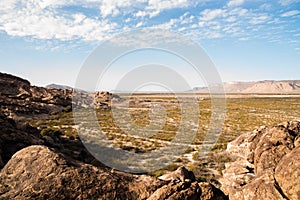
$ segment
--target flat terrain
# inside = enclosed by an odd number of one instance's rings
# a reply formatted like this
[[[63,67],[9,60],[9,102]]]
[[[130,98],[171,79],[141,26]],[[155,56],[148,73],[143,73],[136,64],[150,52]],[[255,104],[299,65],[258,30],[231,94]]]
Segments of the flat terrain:
[[[211,119],[212,113],[212,102],[209,95],[199,94],[196,99],[191,99],[191,94],[183,94],[180,98],[167,94],[137,94],[125,100],[117,102],[112,102],[112,110],[97,110],[96,115],[100,126],[108,141],[117,147],[130,151],[141,153],[154,150],[161,147],[168,145],[176,135],[180,127],[189,120],[183,118],[193,112],[196,107],[192,100],[196,100],[199,106],[199,113],[198,124],[191,124],[183,127],[193,127],[183,131],[196,131],[195,137],[189,145],[186,145],[186,149],[184,154],[176,159],[172,164],[166,167],[166,170],[173,170],[180,165],[184,165],[193,171],[198,178],[218,182],[216,181],[221,174],[224,168],[224,164],[230,160],[223,152],[226,148],[227,143],[231,141],[244,132],[252,131],[262,126],[273,126],[286,121],[296,120],[300,120],[300,95],[273,95],[269,94],[259,95],[248,95],[232,94],[226,95],[226,117],[220,133],[217,144],[212,147],[211,152],[206,158],[198,158],[199,151],[210,125],[215,118]],[[72,139],[77,139],[77,128],[84,127],[80,124],[74,124],[74,118],[69,109],[64,112],[52,114],[48,119],[36,120],[30,123],[40,129],[44,129],[44,133],[50,130],[60,130],[64,137],[68,137]],[[154,176],[162,174],[164,170],[153,172]],[[158,113],[150,108],[157,108]],[[214,116],[219,116],[216,112]],[[88,129],[85,134],[89,134]],[[192,119],[196,116],[190,116]],[[142,132],[146,130],[147,134]]]

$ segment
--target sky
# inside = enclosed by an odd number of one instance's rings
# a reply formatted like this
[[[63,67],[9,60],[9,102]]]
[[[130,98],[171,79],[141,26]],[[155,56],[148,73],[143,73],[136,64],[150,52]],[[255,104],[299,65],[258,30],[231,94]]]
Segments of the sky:
[[[74,86],[79,72],[84,62],[97,46],[123,32],[146,28],[158,28],[176,32],[200,44],[215,65],[223,82],[234,81],[281,80],[300,79],[300,0],[179,0],[79,0],[1,0],[0,5],[0,71],[16,75],[27,79],[34,85],[43,86],[53,83]],[[117,74],[129,68],[130,62],[113,70]],[[109,90],[113,89],[107,80],[103,88]],[[194,80],[190,83],[195,86],[202,85],[201,81]],[[118,77],[111,74],[110,79],[118,79]]]

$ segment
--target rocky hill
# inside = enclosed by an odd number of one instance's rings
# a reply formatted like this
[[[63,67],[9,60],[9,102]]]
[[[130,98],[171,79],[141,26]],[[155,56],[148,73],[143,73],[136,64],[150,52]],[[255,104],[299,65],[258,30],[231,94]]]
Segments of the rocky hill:
[[[11,118],[20,120],[24,118],[36,116],[47,115],[53,112],[57,112],[61,111],[64,107],[71,106],[72,100],[72,91],[68,90],[53,89],[49,89],[41,87],[32,86],[28,81],[8,74],[0,73],[0,109],[3,114]]]
[[[109,109],[110,105],[110,102],[113,98],[118,99],[119,97],[110,93],[106,92],[87,93],[85,92],[66,89],[48,88],[33,86],[31,86],[30,82],[21,78],[11,75],[0,72],[0,111],[5,115],[16,120],[23,121],[28,121],[28,118],[40,117],[47,116],[52,113],[60,112],[66,108],[72,106],[72,97],[75,96],[77,100],[73,102],[73,105],[77,103],[83,106],[94,106],[97,108],[105,109]]]
[[[278,200],[283,199],[296,200],[300,199],[300,122],[291,122],[284,124],[269,128],[263,127],[258,130],[248,133],[242,135],[232,142],[227,145],[227,152],[234,160],[234,162],[226,164],[226,168],[223,172],[222,189],[232,200],[239,200],[243,199],[247,200],[262,199],[271,200],[275,199]]]
[[[300,94],[300,81],[298,80],[284,81],[271,81],[265,80],[267,81],[247,82],[228,82],[224,83],[224,89],[226,93],[233,93],[252,94]],[[208,93],[208,88],[204,87],[200,87],[198,88],[194,88],[194,92],[204,93]]]

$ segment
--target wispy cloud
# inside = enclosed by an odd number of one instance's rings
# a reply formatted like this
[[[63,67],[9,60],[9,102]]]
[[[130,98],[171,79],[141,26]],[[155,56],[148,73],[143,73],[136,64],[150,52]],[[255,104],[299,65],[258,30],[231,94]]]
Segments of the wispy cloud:
[[[263,14],[262,15],[254,16],[250,21],[251,24],[256,24],[254,25],[258,24],[261,24],[266,22],[271,18],[267,15]]]
[[[104,19],[100,20],[95,18],[90,18],[81,13],[75,13],[68,16],[61,15],[57,15],[56,10],[52,9],[46,9],[47,6],[46,1],[41,2],[33,1],[27,2],[23,1],[15,2],[15,4],[10,5],[10,9],[5,12],[2,12],[0,19],[0,29],[13,36],[30,36],[39,39],[53,39],[68,40],[80,38],[87,40],[102,40],[106,38],[108,33],[116,28],[117,24]],[[51,2],[53,7],[55,1]],[[17,3],[19,3],[17,8]]]
[[[284,6],[285,6],[295,3],[300,2],[300,0],[279,0],[279,3]]]
[[[227,5],[230,7],[235,6],[239,6],[243,4],[244,2],[244,0],[230,0]]]
[[[221,9],[207,9],[203,11],[202,14],[202,15],[201,19],[205,21],[213,20],[214,19],[218,17],[221,17],[225,15],[225,11]]]
[[[294,10],[286,12],[280,15],[283,17],[290,17],[296,15],[298,15],[300,12],[299,10]]]
[[[0,1],[0,30],[10,36],[27,37],[42,40],[57,40],[62,42],[75,40],[90,41],[101,41],[116,33],[142,27],[157,27],[169,30],[177,31],[187,35],[192,35],[193,38],[198,40],[207,39],[230,38],[239,41],[249,40],[260,37],[274,42],[275,35],[277,40],[281,41],[280,37],[289,38],[295,40],[295,34],[299,34],[300,30],[295,28],[300,23],[299,14],[299,10],[294,6],[300,0],[280,0],[276,3],[256,1],[253,3],[243,0],[229,0],[216,6],[210,6],[213,2],[210,0],[180,0],[176,1],[168,0],[120,0],[116,1],[108,0],[87,0],[83,1],[75,0],[34,0],[30,1],[22,0]],[[286,6],[282,7],[278,6],[278,3]],[[286,37],[287,33],[291,36]]]

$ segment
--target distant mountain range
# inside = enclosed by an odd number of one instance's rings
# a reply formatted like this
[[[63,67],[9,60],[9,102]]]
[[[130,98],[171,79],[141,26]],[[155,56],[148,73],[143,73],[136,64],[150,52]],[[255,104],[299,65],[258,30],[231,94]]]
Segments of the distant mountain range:
[[[224,89],[226,93],[235,93],[256,94],[268,94],[266,93],[275,94],[296,94],[294,93],[300,94],[300,80],[287,80],[279,81],[269,80],[264,80],[266,81],[243,82],[228,82],[224,83]],[[206,87],[198,87],[193,89],[194,92],[204,93],[208,93],[208,88]]]
[[[264,81],[242,82],[225,82],[224,84],[224,88],[226,93],[232,93],[253,94],[300,94],[300,80],[284,80],[280,81],[268,80],[264,80]],[[47,88],[64,89],[72,89],[72,87],[64,85],[52,84],[46,86]],[[202,93],[209,93],[208,87],[195,87],[194,89],[193,87],[193,92]],[[116,92],[120,94],[120,91]]]
[[[72,87],[64,85],[54,84],[50,84],[45,87],[47,88],[62,89],[70,89],[68,90],[73,89]]]

